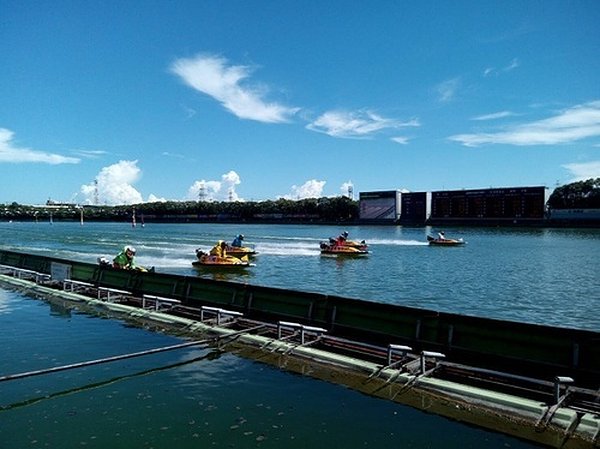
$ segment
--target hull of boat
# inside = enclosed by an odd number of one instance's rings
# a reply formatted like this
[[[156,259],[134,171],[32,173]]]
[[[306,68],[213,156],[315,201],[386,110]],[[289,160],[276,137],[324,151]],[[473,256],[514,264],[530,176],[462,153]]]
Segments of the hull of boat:
[[[346,242],[345,244],[341,245],[330,241],[330,243],[322,242],[320,243],[321,254],[326,255],[349,256],[363,256],[368,254],[367,247],[365,243],[359,244],[355,242]]]
[[[361,250],[353,248],[347,249],[343,248],[341,249],[327,249],[321,250],[321,254],[325,255],[348,256],[352,257],[369,255],[367,250]]]
[[[458,246],[463,245],[466,243],[464,241],[454,240],[431,240],[433,241],[429,241],[429,245],[436,246]]]
[[[435,238],[431,236],[427,236],[427,238],[429,245],[436,246],[460,246],[465,244],[466,242],[462,239],[447,239]]]
[[[238,264],[216,263],[204,263],[200,261],[195,261],[191,264],[197,268],[204,268],[212,270],[228,270],[245,269],[253,265],[248,263],[242,264]]]
[[[245,261],[232,256],[221,257],[213,255],[205,254],[197,257],[199,258],[191,264],[197,267],[220,268],[230,269],[235,268],[245,268],[251,266],[250,262]]]
[[[257,253],[254,249],[247,247],[238,247],[228,246],[226,249],[226,253],[229,255],[240,258],[246,256],[253,256],[257,254]]]

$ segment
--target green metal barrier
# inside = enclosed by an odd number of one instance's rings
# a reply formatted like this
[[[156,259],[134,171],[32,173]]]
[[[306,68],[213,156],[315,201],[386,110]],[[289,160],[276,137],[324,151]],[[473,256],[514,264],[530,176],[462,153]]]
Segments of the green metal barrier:
[[[100,286],[129,291],[138,296],[145,294],[168,297],[180,300],[187,306],[217,306],[244,313],[247,318],[270,321],[291,320],[328,329],[329,334],[377,344],[407,344],[418,350],[440,351],[453,360],[524,375],[540,375],[544,377],[569,376],[594,388],[600,387],[600,332],[561,328],[474,317],[326,295],[169,274],[120,270],[93,264],[0,250],[0,264],[51,274],[52,262],[69,265],[72,279]]]
[[[291,319],[318,325],[322,325],[326,324],[322,318],[327,316],[324,301],[318,301],[322,298],[320,295],[294,291],[262,287],[253,287],[248,295],[246,309],[267,319],[289,320]],[[321,320],[315,318],[317,314],[320,315]]]
[[[230,306],[232,309],[240,311],[245,307],[245,286],[234,283],[224,283],[208,280],[191,278],[188,283],[187,290],[182,298],[186,304],[193,306],[197,304],[205,304],[213,306],[222,307]]]

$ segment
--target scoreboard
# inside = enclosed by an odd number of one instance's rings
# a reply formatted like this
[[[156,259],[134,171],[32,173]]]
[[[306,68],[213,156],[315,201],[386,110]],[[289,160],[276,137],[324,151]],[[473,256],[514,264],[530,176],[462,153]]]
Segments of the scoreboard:
[[[542,220],[545,215],[546,194],[547,190],[545,187],[522,187],[520,188],[499,188],[472,190],[440,191],[432,192],[431,209],[431,219],[494,219],[498,220],[519,219]]]
[[[395,221],[400,217],[400,190],[394,190],[392,191],[360,192],[359,199],[359,218],[362,220],[372,220]]]

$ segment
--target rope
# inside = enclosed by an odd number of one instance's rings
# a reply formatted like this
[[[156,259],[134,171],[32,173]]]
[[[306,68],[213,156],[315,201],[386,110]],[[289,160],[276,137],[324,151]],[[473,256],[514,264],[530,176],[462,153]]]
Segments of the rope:
[[[132,358],[169,351],[195,346],[219,342],[221,340],[230,339],[234,340],[242,334],[264,327],[264,325],[260,325],[250,329],[242,330],[208,339],[183,343],[174,345],[115,356],[77,363],[50,368],[3,376],[0,377],[0,382],[30,377],[62,371],[79,368]]]
[[[143,376],[154,374],[154,373],[168,370],[182,366],[198,362],[212,357],[213,351],[198,357],[168,365],[150,369],[131,374],[116,377],[99,382],[88,384],[82,387],[78,387],[46,395],[36,397],[4,406],[0,405],[0,413],[9,410],[29,406],[46,400],[58,398],[113,384],[125,380],[132,379]]]
[[[57,372],[84,367],[121,360],[169,351],[194,346],[207,344],[215,340],[214,338],[204,340],[189,342],[153,349],[126,354],[109,357],[88,361],[44,369],[3,376],[0,379],[1,382],[30,377]]]

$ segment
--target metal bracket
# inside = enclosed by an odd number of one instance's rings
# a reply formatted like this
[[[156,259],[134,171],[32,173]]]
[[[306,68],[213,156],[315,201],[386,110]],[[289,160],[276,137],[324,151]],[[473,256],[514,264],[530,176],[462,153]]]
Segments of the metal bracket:
[[[423,351],[421,352],[420,361],[420,376],[422,376],[426,374],[426,359],[429,358],[433,358],[436,363],[436,368],[438,359],[447,357],[445,355],[445,354],[437,352],[427,351]]]
[[[556,376],[554,380],[554,404],[557,405],[561,402],[566,398],[567,394],[568,387],[565,388],[565,394],[561,397],[561,386],[574,383],[574,379],[570,377]]]
[[[282,339],[282,328],[290,328],[295,331],[300,331],[301,339],[301,344],[304,345],[305,343],[305,339],[307,334],[313,334],[319,337],[324,333],[328,332],[326,329],[317,327],[309,326],[298,323],[292,322],[278,321],[278,339]]]
[[[243,316],[243,313],[234,311],[230,311],[225,309],[213,307],[205,306],[201,306],[201,313],[200,320],[204,322],[204,316],[205,312],[211,313],[216,315],[216,325],[222,325],[222,319],[229,318],[234,318]]]

